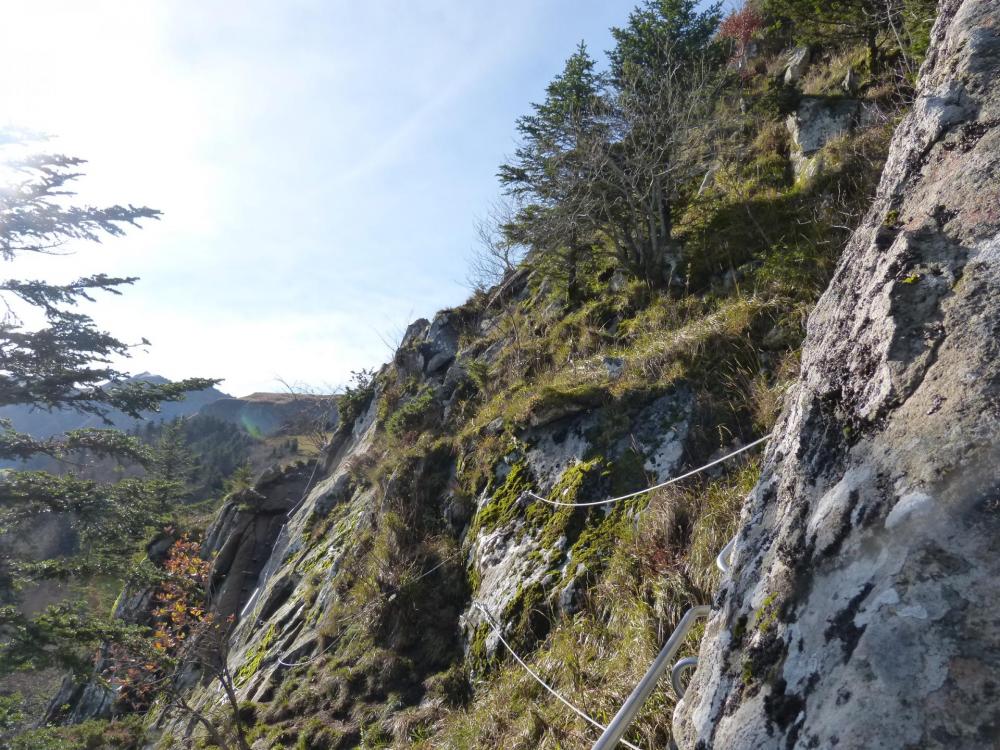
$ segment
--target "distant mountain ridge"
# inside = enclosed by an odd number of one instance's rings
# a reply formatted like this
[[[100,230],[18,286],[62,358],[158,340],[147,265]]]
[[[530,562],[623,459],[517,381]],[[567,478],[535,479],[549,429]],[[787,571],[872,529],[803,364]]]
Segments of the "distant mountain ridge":
[[[199,410],[200,415],[214,417],[240,426],[254,436],[268,436],[276,434],[286,428],[294,429],[305,426],[313,425],[319,420],[328,429],[333,429],[337,423],[336,409],[331,405],[329,396],[306,395],[287,393],[268,393],[258,392],[242,398],[223,397],[205,405]]]
[[[96,415],[81,413],[71,409],[47,409],[17,405],[0,407],[0,418],[8,419],[15,430],[40,438],[51,437],[73,429],[113,427],[127,431],[148,420],[166,421],[200,414],[213,417],[242,427],[251,434],[257,436],[268,436],[278,433],[288,424],[315,418],[326,405],[327,397],[284,393],[256,393],[238,399],[214,387],[199,391],[191,392],[181,401],[163,403],[159,411],[143,413],[143,419],[138,420],[117,410],[111,411],[106,418],[110,424]],[[142,373],[130,379],[159,385],[169,383],[169,379],[152,373]],[[335,414],[331,419],[336,422]]]
[[[111,427],[128,430],[141,421],[113,409],[107,416],[110,425],[96,415],[81,413],[71,409],[55,409],[51,410],[25,405],[0,406],[0,418],[9,419],[14,429],[37,438],[51,437],[73,429]],[[203,406],[223,398],[231,398],[227,394],[213,387],[202,391],[188,393],[182,401],[164,402],[159,411],[143,413],[143,419],[169,420],[197,413]],[[150,373],[144,372],[129,379],[159,385],[170,383],[169,379]]]

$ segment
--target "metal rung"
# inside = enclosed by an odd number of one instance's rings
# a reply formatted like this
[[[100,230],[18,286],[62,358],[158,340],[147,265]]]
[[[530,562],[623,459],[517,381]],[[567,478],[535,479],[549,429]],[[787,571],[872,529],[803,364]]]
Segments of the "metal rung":
[[[698,657],[691,656],[680,660],[675,664],[671,671],[671,684],[675,693],[679,699],[683,698],[686,688],[682,681],[685,673],[696,669],[698,662]]]
[[[716,559],[716,565],[723,574],[728,574],[731,566],[731,557],[736,541],[736,536],[734,536],[720,552]]]
[[[610,723],[605,731],[593,746],[591,750],[609,750],[618,744],[639,711],[654,689],[661,675],[673,661],[685,638],[696,622],[709,616],[711,609],[709,605],[701,605],[692,608],[687,611],[647,672]]]

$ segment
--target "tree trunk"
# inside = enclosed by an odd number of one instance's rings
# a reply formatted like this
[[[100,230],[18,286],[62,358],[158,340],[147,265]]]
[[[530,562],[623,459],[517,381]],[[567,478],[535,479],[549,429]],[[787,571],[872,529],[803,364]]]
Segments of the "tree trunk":
[[[868,31],[867,38],[868,56],[869,70],[872,75],[877,75],[881,69],[881,59],[880,52],[877,41],[877,29],[874,28]]]
[[[246,739],[239,708],[239,701],[234,689],[232,677],[224,659],[222,665],[217,676],[224,689],[230,708],[232,714],[234,731],[237,741],[240,750],[250,750],[249,746]]]
[[[222,750],[229,750],[230,745],[212,723],[199,711],[190,706],[183,698],[177,698],[175,704],[183,711],[204,727],[212,743],[216,745]]]
[[[773,433],[760,481],[747,500],[728,578],[721,583],[720,606],[708,622],[695,675],[673,718],[680,748],[996,748],[1000,731],[1000,618],[1000,278],[1000,5],[994,0],[943,0],[915,104],[894,137],[874,207],[848,245],[835,276],[810,318],[800,378]]]

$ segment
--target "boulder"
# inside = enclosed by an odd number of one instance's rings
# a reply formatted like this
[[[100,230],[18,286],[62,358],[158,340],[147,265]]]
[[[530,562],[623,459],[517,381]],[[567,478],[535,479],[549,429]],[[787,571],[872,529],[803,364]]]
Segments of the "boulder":
[[[876,106],[856,99],[803,96],[795,112],[785,120],[792,142],[790,157],[796,177],[807,178],[817,173],[822,165],[819,153],[830,141],[859,127],[867,126],[877,119],[878,111]]]
[[[427,332],[425,339],[420,348],[424,364],[424,371],[429,375],[440,372],[453,362],[458,351],[459,335],[458,328],[452,314],[446,310],[436,315]]]

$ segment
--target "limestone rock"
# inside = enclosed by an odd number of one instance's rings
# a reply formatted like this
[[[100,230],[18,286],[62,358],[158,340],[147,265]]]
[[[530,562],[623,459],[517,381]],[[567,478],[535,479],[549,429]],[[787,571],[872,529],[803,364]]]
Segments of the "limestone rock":
[[[859,84],[858,77],[853,68],[849,68],[845,76],[841,83],[841,88],[849,95],[853,95],[857,92]]]
[[[697,670],[673,720],[680,748],[994,748],[1000,736],[1000,647],[1000,502],[1000,193],[1000,5],[990,0],[943,0],[912,111],[897,129],[874,205],[846,249],[834,278],[809,320],[800,380],[776,426],[760,481],[748,499],[734,553],[732,578],[723,581],[717,608],[707,625]]]
[[[850,98],[834,98],[811,96],[803,96],[797,110],[786,119],[786,126],[792,139],[791,160],[796,177],[811,177],[821,169],[822,163],[819,152],[832,140],[857,128],[870,125],[879,118],[877,105]]]
[[[425,341],[421,347],[421,352],[424,358],[424,369],[427,374],[433,374],[442,370],[454,360],[458,349],[459,334],[458,329],[449,312],[445,311],[436,315],[428,330]]]
[[[804,46],[801,46],[794,49],[789,55],[784,74],[784,82],[789,85],[794,85],[799,81],[809,65],[810,49]]]

